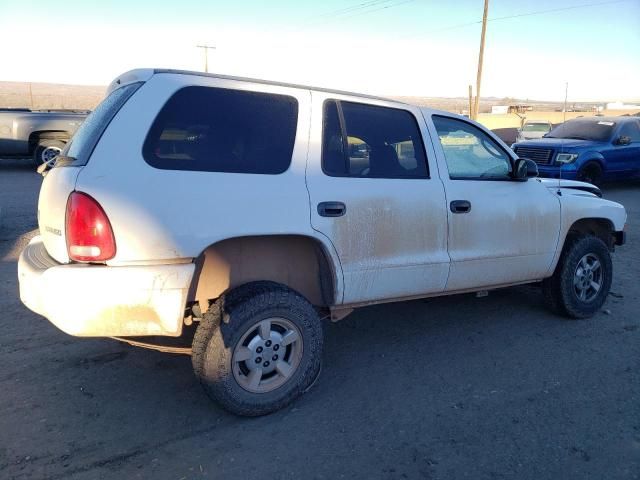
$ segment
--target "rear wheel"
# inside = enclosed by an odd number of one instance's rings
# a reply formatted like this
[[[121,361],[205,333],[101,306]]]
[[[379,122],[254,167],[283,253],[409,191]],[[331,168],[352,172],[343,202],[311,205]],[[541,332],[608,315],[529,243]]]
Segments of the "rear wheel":
[[[596,313],[603,305],[608,295],[612,279],[612,264],[609,251],[603,240],[591,235],[569,238],[553,276],[543,281],[543,292],[545,300],[548,306],[557,313],[576,319],[589,317]]]
[[[320,372],[323,339],[322,328],[318,315],[310,303],[299,294],[279,284],[260,282],[253,286],[248,285],[219,299],[204,316],[197,329],[194,339],[192,360],[194,371],[208,394],[225,409],[238,415],[251,416],[264,415],[285,407],[310,387]]]
[[[603,171],[601,166],[597,163],[589,163],[580,169],[577,175],[578,180],[598,186],[602,185],[603,175]]]
[[[51,162],[61,153],[65,146],[65,142],[58,140],[54,140],[40,139],[34,151],[33,156],[34,161],[38,166],[44,163]]]

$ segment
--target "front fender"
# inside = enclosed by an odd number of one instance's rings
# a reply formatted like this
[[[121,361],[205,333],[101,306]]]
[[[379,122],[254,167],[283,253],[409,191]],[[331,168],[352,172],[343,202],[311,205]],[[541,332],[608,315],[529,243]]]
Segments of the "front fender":
[[[606,162],[603,156],[600,152],[596,151],[588,151],[579,155],[578,160],[576,164],[576,168],[577,170],[588,163],[597,162],[604,171],[606,168]]]
[[[600,198],[593,194],[579,190],[565,188],[561,190],[560,200],[561,210],[561,222],[559,242],[548,276],[552,274],[555,269],[563,248],[564,243],[571,228],[577,221],[586,219],[605,220],[609,222],[614,232],[619,232],[623,231],[627,218],[627,214],[624,206],[618,203]]]

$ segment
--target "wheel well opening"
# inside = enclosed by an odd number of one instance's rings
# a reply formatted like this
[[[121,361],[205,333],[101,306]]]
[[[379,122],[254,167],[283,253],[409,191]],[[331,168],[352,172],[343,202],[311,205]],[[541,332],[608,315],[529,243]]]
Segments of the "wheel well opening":
[[[198,302],[202,305],[218,298],[225,292],[244,284],[259,281],[273,281],[284,285],[297,291],[308,299],[315,306],[324,307],[335,304],[335,272],[331,258],[318,241],[309,237],[294,235],[268,235],[231,238],[210,245],[195,259],[196,269],[188,298],[188,302]]]
[[[615,242],[615,230],[611,221],[603,218],[588,218],[576,221],[569,230],[568,236],[585,235],[592,235],[598,237],[606,244],[609,249],[613,249]]]
[[[69,132],[61,130],[48,130],[46,131],[35,131],[30,134],[28,142],[29,142],[29,153],[33,154],[34,151],[40,140],[56,140],[66,142],[68,142],[70,138]]]

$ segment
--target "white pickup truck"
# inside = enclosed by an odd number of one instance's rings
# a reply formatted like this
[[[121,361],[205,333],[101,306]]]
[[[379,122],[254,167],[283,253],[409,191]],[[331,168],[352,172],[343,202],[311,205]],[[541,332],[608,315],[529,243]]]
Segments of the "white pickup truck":
[[[612,281],[611,251],[625,242],[625,208],[602,198],[598,188],[581,182],[538,179],[534,162],[519,158],[487,129],[461,116],[368,96],[300,86],[183,71],[142,69],[123,74],[111,84],[107,98],[87,119],[43,181],[38,208],[40,234],[24,250],[19,261],[20,296],[25,305],[71,335],[114,337],[181,337],[197,325],[190,347],[194,369],[208,393],[225,408],[240,415],[262,415],[283,407],[311,386],[320,371],[323,339],[321,317],[338,320],[359,306],[425,297],[481,291],[525,283],[540,284],[544,300],[558,313],[576,319],[593,315],[604,304]]]

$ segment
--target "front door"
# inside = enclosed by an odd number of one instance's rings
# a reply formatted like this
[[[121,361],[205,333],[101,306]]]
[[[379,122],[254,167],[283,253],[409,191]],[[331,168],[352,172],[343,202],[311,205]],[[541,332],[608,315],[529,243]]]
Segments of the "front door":
[[[636,120],[631,120],[623,123],[614,135],[613,140],[610,146],[602,155],[605,157],[607,170],[617,178],[628,178],[628,176],[640,173],[640,121]],[[616,142],[622,137],[626,137],[630,143],[624,144],[620,144]]]
[[[399,108],[391,102],[370,100],[360,103],[352,97],[315,92],[312,96],[312,122],[307,173],[307,184],[310,198],[312,227],[329,238],[338,253],[344,276],[344,290],[343,303],[350,304],[386,299],[409,297],[443,291],[448,274],[449,260],[446,249],[447,223],[443,185],[438,179],[433,148],[422,141],[422,134],[427,131],[419,110],[413,107]]]
[[[560,225],[560,202],[556,195],[536,179],[520,182],[511,180],[512,160],[505,147],[499,144],[489,133],[469,122],[444,115],[430,115],[441,173],[447,197],[449,229],[448,251],[451,259],[451,270],[445,290],[452,291],[504,285],[514,283],[542,279],[548,271],[557,248]]]

